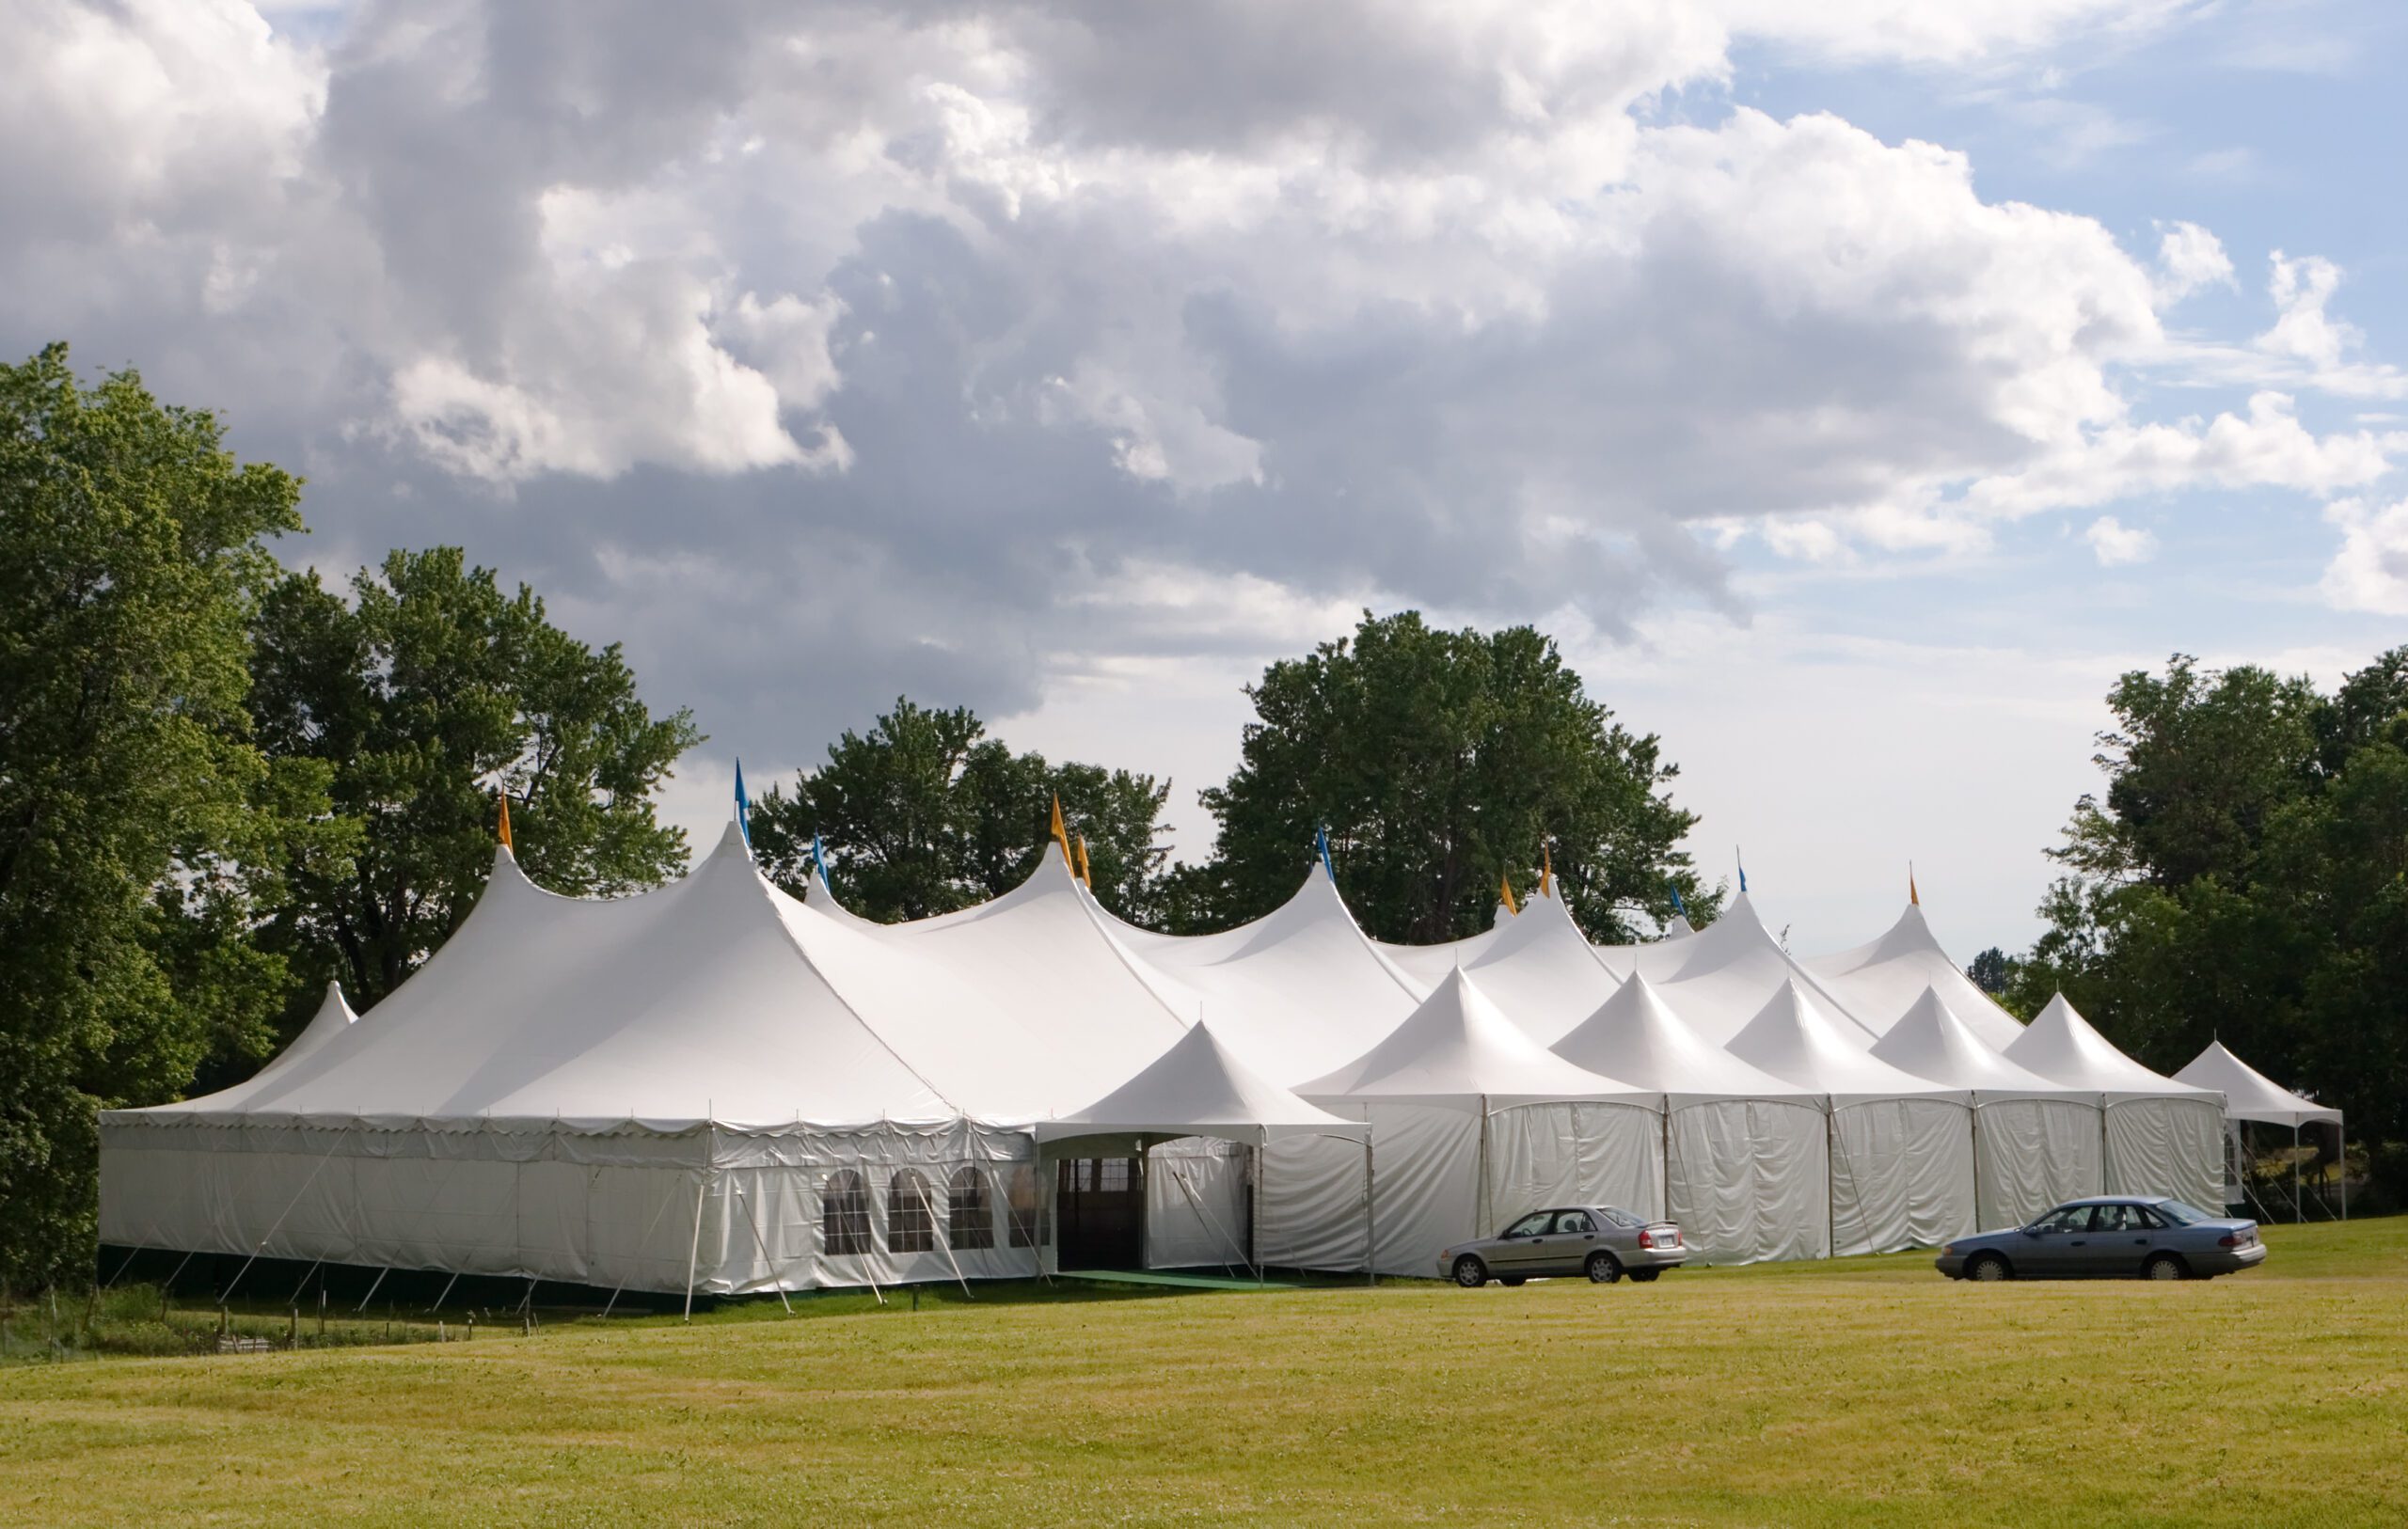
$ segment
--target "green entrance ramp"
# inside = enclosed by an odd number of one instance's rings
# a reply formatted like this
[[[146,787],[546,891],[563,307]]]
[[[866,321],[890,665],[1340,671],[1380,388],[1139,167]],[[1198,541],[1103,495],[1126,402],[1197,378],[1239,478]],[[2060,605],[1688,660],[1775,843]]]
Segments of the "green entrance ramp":
[[[1295,1289],[1299,1286],[1281,1282],[1259,1282],[1255,1279],[1184,1273],[1170,1271],[1097,1270],[1060,1270],[1055,1277],[1106,1284],[1168,1288],[1242,1292]]]

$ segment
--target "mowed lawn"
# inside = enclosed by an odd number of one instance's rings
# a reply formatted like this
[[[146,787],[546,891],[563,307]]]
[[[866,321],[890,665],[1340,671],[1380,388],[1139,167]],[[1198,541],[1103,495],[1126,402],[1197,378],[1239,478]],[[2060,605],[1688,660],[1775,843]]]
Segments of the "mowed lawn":
[[[445,1346],[29,1366],[0,1374],[0,1522],[489,1524],[1453,1522],[1782,1524],[2384,1524],[2408,1522],[2408,1219],[2269,1230],[2266,1269],[2213,1283],[1964,1285],[1939,1279],[1922,1256],[1676,1274],[1651,1286],[1562,1282],[1468,1292],[1435,1285],[1066,1301],[992,1300],[864,1311],[851,1299],[720,1313],[710,1321],[576,1326]]]

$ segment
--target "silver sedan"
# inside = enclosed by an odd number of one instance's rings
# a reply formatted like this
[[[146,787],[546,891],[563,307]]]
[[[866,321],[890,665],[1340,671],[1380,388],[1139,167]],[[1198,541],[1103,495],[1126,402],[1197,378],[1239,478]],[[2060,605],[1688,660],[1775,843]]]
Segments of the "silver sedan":
[[[1497,1237],[1449,1247],[1437,1255],[1440,1272],[1465,1287],[1479,1287],[1493,1278],[1511,1287],[1533,1277],[1585,1274],[1594,1283],[1610,1284],[1627,1274],[1636,1281],[1651,1281],[1685,1261],[1687,1253],[1677,1226],[1666,1221],[1653,1222],[1614,1206],[1592,1206],[1538,1210],[1519,1218]]]

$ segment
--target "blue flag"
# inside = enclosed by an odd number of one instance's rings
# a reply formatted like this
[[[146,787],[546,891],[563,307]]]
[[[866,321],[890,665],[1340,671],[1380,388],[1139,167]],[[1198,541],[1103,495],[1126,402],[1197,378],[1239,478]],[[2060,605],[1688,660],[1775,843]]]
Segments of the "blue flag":
[[[1748,886],[1743,860],[1738,850],[1735,846],[1735,863],[1737,867],[1740,892],[1744,895],[1748,890]]]
[[[737,819],[745,844],[750,848],[749,825],[749,802],[744,785],[740,758],[736,761],[734,792]]]
[[[1332,866],[1328,836],[1325,825],[1316,828],[1316,850],[1324,872],[1334,883],[1334,870]]]
[[[1686,918],[1686,906],[1676,884],[1668,883],[1672,904],[1678,916]]]
[[[811,845],[811,857],[814,869],[823,887],[830,885],[822,849],[821,838],[816,831]]]

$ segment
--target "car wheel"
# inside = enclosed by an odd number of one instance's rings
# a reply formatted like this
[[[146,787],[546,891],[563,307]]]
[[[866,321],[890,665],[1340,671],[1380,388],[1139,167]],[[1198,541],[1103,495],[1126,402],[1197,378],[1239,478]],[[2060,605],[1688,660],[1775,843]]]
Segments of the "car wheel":
[[[1585,1270],[1590,1281],[1596,1284],[1609,1284],[1619,1282],[1624,1272],[1623,1267],[1612,1253],[1601,1250],[1591,1253],[1585,1262]]]
[[[1477,1255],[1465,1254],[1457,1259],[1452,1266],[1452,1277],[1459,1285],[1467,1288],[1477,1288],[1486,1284],[1489,1274],[1483,1263]]]
[[[1634,1282],[1648,1283],[1655,1281],[1660,1276],[1662,1270],[1657,1269],[1640,1269],[1626,1271]]]
[[[2147,1279],[2161,1281],[2177,1281],[2188,1279],[2191,1274],[2188,1266],[2177,1253],[2166,1253],[2154,1255],[2144,1266],[2143,1276]]]
[[[1983,1253],[1976,1256],[1967,1265],[1965,1278],[1981,1282],[1998,1282],[2012,1279],[2012,1271],[2004,1257],[1996,1253]]]

